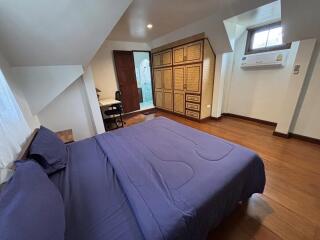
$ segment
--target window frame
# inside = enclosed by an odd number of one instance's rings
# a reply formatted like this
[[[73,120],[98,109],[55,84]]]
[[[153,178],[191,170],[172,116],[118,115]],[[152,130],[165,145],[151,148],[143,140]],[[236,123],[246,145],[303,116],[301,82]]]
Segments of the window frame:
[[[259,27],[251,28],[247,29],[248,32],[247,37],[246,45],[245,50],[245,55],[267,52],[279,50],[287,49],[291,48],[291,43],[285,43],[281,45],[279,45],[268,47],[261,48],[257,49],[253,49],[251,48],[253,41],[254,38],[253,37],[255,33],[260,32],[266,30],[270,30],[277,27],[281,26],[281,22],[277,22],[273,23],[265,25]]]

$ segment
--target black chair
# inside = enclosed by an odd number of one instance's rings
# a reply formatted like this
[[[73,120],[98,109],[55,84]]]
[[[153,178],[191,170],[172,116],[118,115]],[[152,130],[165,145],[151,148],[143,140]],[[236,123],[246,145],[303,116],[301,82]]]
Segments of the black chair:
[[[115,94],[115,99],[121,102],[121,107],[120,105],[122,113],[123,114],[124,113],[122,103],[122,95],[121,91],[116,91]],[[124,122],[123,120],[123,124],[126,124],[125,120]]]
[[[108,131],[109,130],[111,130],[119,128],[124,127],[124,122],[122,116],[123,112],[121,103],[117,103],[119,104],[114,104],[108,107],[104,112],[105,117],[104,120],[105,129]]]
[[[115,99],[121,102],[122,100],[122,95],[120,91],[116,91],[115,94]]]

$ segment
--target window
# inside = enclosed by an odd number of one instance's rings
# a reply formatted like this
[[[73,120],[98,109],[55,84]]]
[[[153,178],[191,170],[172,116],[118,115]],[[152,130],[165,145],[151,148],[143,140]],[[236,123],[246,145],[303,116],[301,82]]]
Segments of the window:
[[[282,36],[283,36],[281,23],[280,22],[276,23],[275,23],[256,28],[250,29],[248,30],[248,34],[246,47],[245,54],[250,54],[264,52],[277,50],[286,49],[291,47],[291,44],[284,44],[283,41]]]
[[[0,68],[0,184],[8,180],[13,172],[11,167],[17,155],[20,150],[20,146],[25,140],[31,131],[28,126],[11,91],[3,73]]]

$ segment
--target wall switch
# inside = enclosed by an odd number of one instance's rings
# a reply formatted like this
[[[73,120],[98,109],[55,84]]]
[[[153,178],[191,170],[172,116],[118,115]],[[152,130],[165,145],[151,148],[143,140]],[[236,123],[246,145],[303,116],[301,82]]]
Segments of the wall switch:
[[[207,105],[207,108],[210,108],[211,106],[212,105]]]
[[[298,73],[299,75],[300,69],[300,65],[295,65],[294,67],[293,74],[297,75]]]

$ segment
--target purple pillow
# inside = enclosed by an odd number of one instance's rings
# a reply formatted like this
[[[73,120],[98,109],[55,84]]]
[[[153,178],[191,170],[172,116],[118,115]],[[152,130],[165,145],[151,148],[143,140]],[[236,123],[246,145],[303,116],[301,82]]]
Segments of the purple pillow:
[[[67,159],[67,152],[66,145],[59,139],[55,133],[45,127],[41,126],[36,136],[31,145],[29,154],[30,158],[34,159],[39,162],[39,163],[45,170],[47,174],[51,174],[61,169],[65,168]]]
[[[64,206],[61,195],[56,187],[51,181],[38,163],[28,159],[28,161],[16,161],[16,171],[11,179],[9,180],[0,193],[0,239],[15,240],[64,240],[65,225]]]

